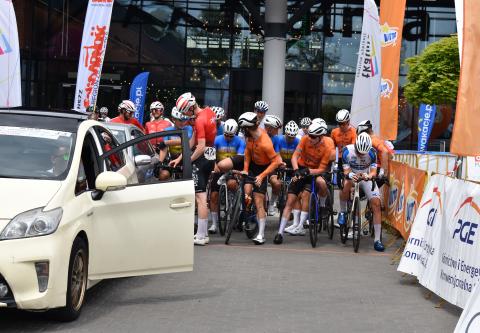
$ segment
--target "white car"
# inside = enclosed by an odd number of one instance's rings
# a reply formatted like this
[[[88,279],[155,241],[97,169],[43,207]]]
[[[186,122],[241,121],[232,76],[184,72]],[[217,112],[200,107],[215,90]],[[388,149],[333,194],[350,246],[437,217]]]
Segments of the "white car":
[[[86,119],[84,115],[74,112],[47,112],[12,110],[0,110],[0,306],[39,311],[57,308],[56,313],[62,320],[73,320],[78,317],[84,302],[87,286],[101,279],[185,271],[193,270],[193,248],[194,190],[189,153],[185,154],[183,178],[164,182],[138,184],[134,162],[123,153],[130,146],[166,133],[158,133],[134,139],[119,146],[103,123]],[[151,162],[150,156],[135,156],[136,163],[146,165]],[[183,148],[188,153],[188,139],[183,137]]]

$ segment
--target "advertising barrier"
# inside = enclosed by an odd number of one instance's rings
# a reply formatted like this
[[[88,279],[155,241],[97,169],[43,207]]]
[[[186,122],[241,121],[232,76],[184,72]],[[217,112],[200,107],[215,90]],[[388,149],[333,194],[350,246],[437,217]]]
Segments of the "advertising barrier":
[[[416,276],[421,284],[449,302],[463,308],[466,304],[480,278],[480,258],[478,254],[480,250],[480,231],[478,227],[480,223],[480,185],[463,180],[451,178],[443,175],[432,175],[426,188],[415,218],[398,270]]]
[[[389,166],[390,178],[389,177],[390,186],[384,188],[384,205],[386,208],[386,216],[388,223],[398,230],[404,239],[407,239],[418,208],[418,204],[422,197],[423,192],[427,175],[425,171],[414,168],[402,163],[391,161]]]
[[[465,307],[455,329],[454,333],[469,333],[480,332],[480,287],[478,284],[474,290]]]

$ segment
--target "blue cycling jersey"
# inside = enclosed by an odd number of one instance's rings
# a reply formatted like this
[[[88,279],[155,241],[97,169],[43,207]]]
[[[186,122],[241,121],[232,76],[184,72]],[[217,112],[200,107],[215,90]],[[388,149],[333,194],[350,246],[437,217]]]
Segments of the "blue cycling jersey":
[[[169,150],[171,158],[173,159],[178,157],[182,152],[182,146],[180,143],[179,145],[175,145],[169,146]],[[191,126],[186,126],[182,129],[187,131],[188,138],[191,138],[193,134],[193,130]],[[168,136],[164,137],[165,141],[178,139],[181,137],[174,135],[172,136]],[[180,129],[173,126],[166,128],[165,131],[170,130],[178,130]]]
[[[219,135],[223,135],[224,133],[224,123],[223,121],[219,124],[217,124],[217,136]]]
[[[217,161],[220,161],[226,158],[244,154],[246,144],[244,140],[238,136],[235,136],[230,140],[228,142],[224,135],[219,135],[215,137],[214,146],[216,150]]]
[[[291,165],[291,159],[296,148],[300,141],[298,138],[294,138],[291,142],[287,142],[286,137],[283,135],[278,135],[273,138],[275,152],[279,153],[282,158],[283,162],[288,163],[286,164]]]

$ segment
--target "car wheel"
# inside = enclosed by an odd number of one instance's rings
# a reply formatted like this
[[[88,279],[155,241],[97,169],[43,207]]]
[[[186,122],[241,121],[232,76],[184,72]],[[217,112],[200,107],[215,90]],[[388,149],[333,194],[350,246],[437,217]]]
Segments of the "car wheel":
[[[85,298],[88,276],[88,250],[86,242],[81,238],[77,237],[73,244],[69,264],[67,289],[66,300],[66,306],[58,311],[57,316],[60,321],[73,321],[79,317]]]

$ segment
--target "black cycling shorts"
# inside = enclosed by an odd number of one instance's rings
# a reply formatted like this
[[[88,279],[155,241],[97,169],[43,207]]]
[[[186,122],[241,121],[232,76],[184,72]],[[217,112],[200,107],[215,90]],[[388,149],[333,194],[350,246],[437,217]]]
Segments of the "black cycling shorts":
[[[267,169],[269,165],[258,165],[254,163],[251,162],[249,166],[248,176],[255,177],[259,175]],[[259,193],[261,194],[265,194],[267,190],[267,178],[269,177],[265,177],[262,182],[262,183],[259,187],[255,185],[253,180],[246,179],[245,183],[248,184],[253,184],[253,192]]]
[[[208,183],[209,177],[214,168],[215,164],[215,160],[208,160],[202,155],[192,163],[192,176],[194,181],[195,189],[196,193],[206,192],[207,185]]]
[[[311,192],[312,190],[312,186],[311,188],[312,182],[312,178],[315,176],[308,175],[308,176],[297,179],[295,181],[291,181],[289,186],[288,187],[288,192],[289,194],[293,194],[298,196],[302,191],[306,191]]]
[[[214,172],[212,175],[211,179],[210,188],[210,192],[219,192],[220,188],[220,186],[218,183],[218,181],[223,174],[224,173],[218,172]],[[236,178],[233,175],[229,177],[228,176],[227,180],[234,179]]]
[[[244,155],[236,155],[229,158],[231,159],[233,166],[233,170],[242,171],[244,167]]]

